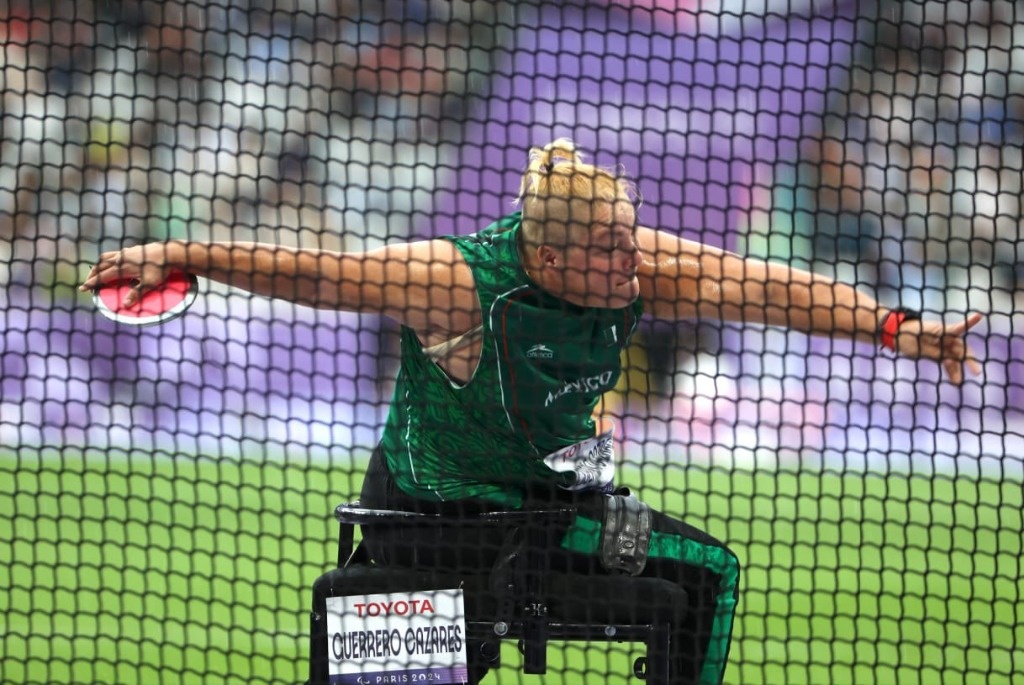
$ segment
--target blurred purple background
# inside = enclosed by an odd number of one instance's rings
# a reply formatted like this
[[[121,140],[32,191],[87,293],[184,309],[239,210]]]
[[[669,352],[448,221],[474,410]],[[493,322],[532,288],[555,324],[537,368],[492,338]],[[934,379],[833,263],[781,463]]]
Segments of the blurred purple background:
[[[452,215],[456,232],[473,231],[485,217],[506,214],[517,191],[528,148],[567,135],[601,165],[620,165],[638,183],[643,196],[642,221],[720,246],[733,243],[739,213],[745,213],[754,163],[796,158],[800,139],[814,135],[826,106],[826,91],[839,85],[853,58],[853,3],[818,18],[774,18],[751,23],[737,35],[698,34],[689,21],[678,34],[667,13],[628,12],[620,8],[544,7],[522,20],[541,29],[519,28],[508,62],[492,80],[491,96],[475,110],[462,145],[448,161],[458,174],[435,194],[435,219],[427,227],[446,232],[445,218]]]
[[[416,167],[389,189],[380,187],[373,171],[380,158],[357,159],[359,113],[347,114],[346,133],[308,131],[299,151],[276,157],[281,175],[292,161],[305,167],[296,191],[280,192],[285,204],[305,187],[319,187],[317,244],[340,248],[372,244],[379,234],[366,216],[384,216],[387,239],[473,231],[510,210],[529,147],[568,135],[603,164],[622,164],[644,194],[641,221],[714,245],[742,250],[753,210],[773,210],[772,168],[799,160],[803,144],[822,135],[823,117],[839,90],[849,87],[851,66],[857,58],[857,3],[819,4],[814,16],[755,15],[740,21],[676,11],[568,4],[517,7],[513,31],[489,47],[494,69],[485,86],[464,89],[466,126],[418,141],[410,153],[435,161],[426,177]],[[375,317],[319,312],[212,288],[183,319],[158,328],[127,329],[102,320],[84,295],[75,299],[40,293],[33,263],[48,257],[36,246],[20,259],[14,239],[0,313],[0,443],[9,448],[71,444],[238,456],[281,447],[293,458],[330,458],[373,447],[385,413],[392,364]],[[674,377],[675,397],[650,407],[628,397],[618,405],[629,459],[681,458],[769,468],[786,462],[848,470],[904,470],[1021,475],[1024,452],[1024,344],[1013,330],[1014,312],[994,312],[1003,316],[981,326],[972,339],[986,372],[958,388],[942,381],[935,366],[895,360],[868,347],[755,328],[723,327],[716,352],[700,351],[682,361]],[[65,242],[49,260],[80,275],[105,241]],[[301,211],[254,220],[251,236],[278,224],[302,233]],[[183,226],[219,221],[186,202]],[[408,223],[401,231],[388,222],[395,217]]]

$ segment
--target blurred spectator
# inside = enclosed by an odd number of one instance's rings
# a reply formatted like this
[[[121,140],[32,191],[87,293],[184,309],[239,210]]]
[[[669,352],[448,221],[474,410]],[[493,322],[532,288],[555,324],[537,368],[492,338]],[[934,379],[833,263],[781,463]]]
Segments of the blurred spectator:
[[[347,0],[220,0],[216,2],[136,0],[103,3],[14,0],[6,5],[0,171],[0,236],[36,235],[41,192],[71,191],[77,225],[63,234],[84,239],[82,259],[109,244],[197,232],[222,237],[249,230],[254,236],[293,244],[308,239],[340,247],[342,239],[379,241],[410,234],[416,213],[430,214],[430,188],[436,184],[440,145],[458,140],[470,82],[469,55],[474,50],[490,53],[497,32],[494,4],[424,0],[376,4]],[[56,256],[36,253],[28,261],[53,260]]]
[[[470,78],[470,67],[486,77],[497,36],[511,24],[498,21],[498,3],[431,0],[373,3],[356,0],[12,0],[0,3],[0,207],[0,281],[47,287],[78,282],[79,264],[92,262],[98,252],[127,243],[184,235],[217,239],[254,239],[293,245],[308,243],[331,249],[409,236],[418,218],[432,215],[432,192],[463,129],[465,102],[484,81]]]
[[[883,302],[938,311],[1010,311],[1020,244],[1019,215],[1021,193],[1019,139],[1024,130],[1018,86],[1024,86],[1024,20],[1012,2],[925,2],[880,2],[867,25],[873,41],[852,70],[850,83],[832,103],[821,141],[809,147],[805,158],[817,172],[810,183],[817,187],[815,257],[818,267],[839,277],[876,285]]]
[[[10,2],[3,20],[2,81],[0,88],[0,260],[0,281],[20,283],[34,283],[37,276],[49,282],[55,277],[61,255],[74,254],[78,231],[71,217],[58,209],[63,196],[80,184],[83,130],[68,114],[66,95],[68,86],[78,80],[77,62],[85,60],[95,36],[92,2],[82,2],[76,13],[70,13],[67,4],[40,2]]]

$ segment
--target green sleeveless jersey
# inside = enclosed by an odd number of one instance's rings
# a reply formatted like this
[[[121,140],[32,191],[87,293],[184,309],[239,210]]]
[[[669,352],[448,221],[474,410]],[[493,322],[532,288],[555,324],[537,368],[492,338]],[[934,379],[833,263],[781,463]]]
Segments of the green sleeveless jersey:
[[[549,469],[543,459],[548,454],[596,435],[592,412],[601,395],[615,386],[621,370],[620,353],[630,340],[643,309],[640,300],[623,309],[585,308],[568,303],[541,290],[523,271],[517,248],[521,214],[515,212],[474,235],[449,237],[471,267],[483,316],[481,357],[473,375],[465,384],[453,380],[424,353],[421,342],[412,330],[404,327],[401,334],[401,361],[392,403],[380,446],[399,488],[410,496],[438,500],[480,498],[513,507],[521,504],[525,485],[538,481],[570,484],[562,479],[575,477]]]

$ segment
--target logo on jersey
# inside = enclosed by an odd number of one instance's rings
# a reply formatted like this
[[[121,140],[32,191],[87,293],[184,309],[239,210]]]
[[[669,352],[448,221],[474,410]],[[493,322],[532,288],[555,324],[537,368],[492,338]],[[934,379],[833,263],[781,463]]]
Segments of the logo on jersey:
[[[528,349],[525,355],[529,358],[538,359],[552,359],[555,352],[543,344],[537,344]]]
[[[577,393],[598,393],[611,389],[612,385],[612,381],[615,373],[611,371],[605,371],[603,373],[589,377],[566,381],[556,392],[549,392],[545,402],[545,407],[550,406],[554,402],[565,395]]]

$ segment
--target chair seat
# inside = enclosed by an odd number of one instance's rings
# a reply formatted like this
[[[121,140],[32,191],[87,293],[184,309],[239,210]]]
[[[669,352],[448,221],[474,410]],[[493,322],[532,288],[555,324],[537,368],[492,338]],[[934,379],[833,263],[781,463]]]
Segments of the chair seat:
[[[343,568],[335,568],[321,576],[313,585],[314,600],[322,600],[328,597],[459,588],[463,589],[467,615],[482,615],[489,612],[493,614],[497,609],[497,601],[488,591],[488,577],[482,574],[469,575],[435,572],[427,570],[380,566],[369,564],[353,564]]]
[[[546,596],[550,619],[567,622],[634,625],[666,622],[677,608],[685,607],[688,595],[681,587],[663,579],[621,576],[585,575],[553,572],[545,575]],[[321,576],[313,586],[315,598],[353,595],[463,587],[468,620],[497,620],[498,601],[491,589],[488,574],[460,574],[366,564],[355,564],[345,568],[336,568]]]

